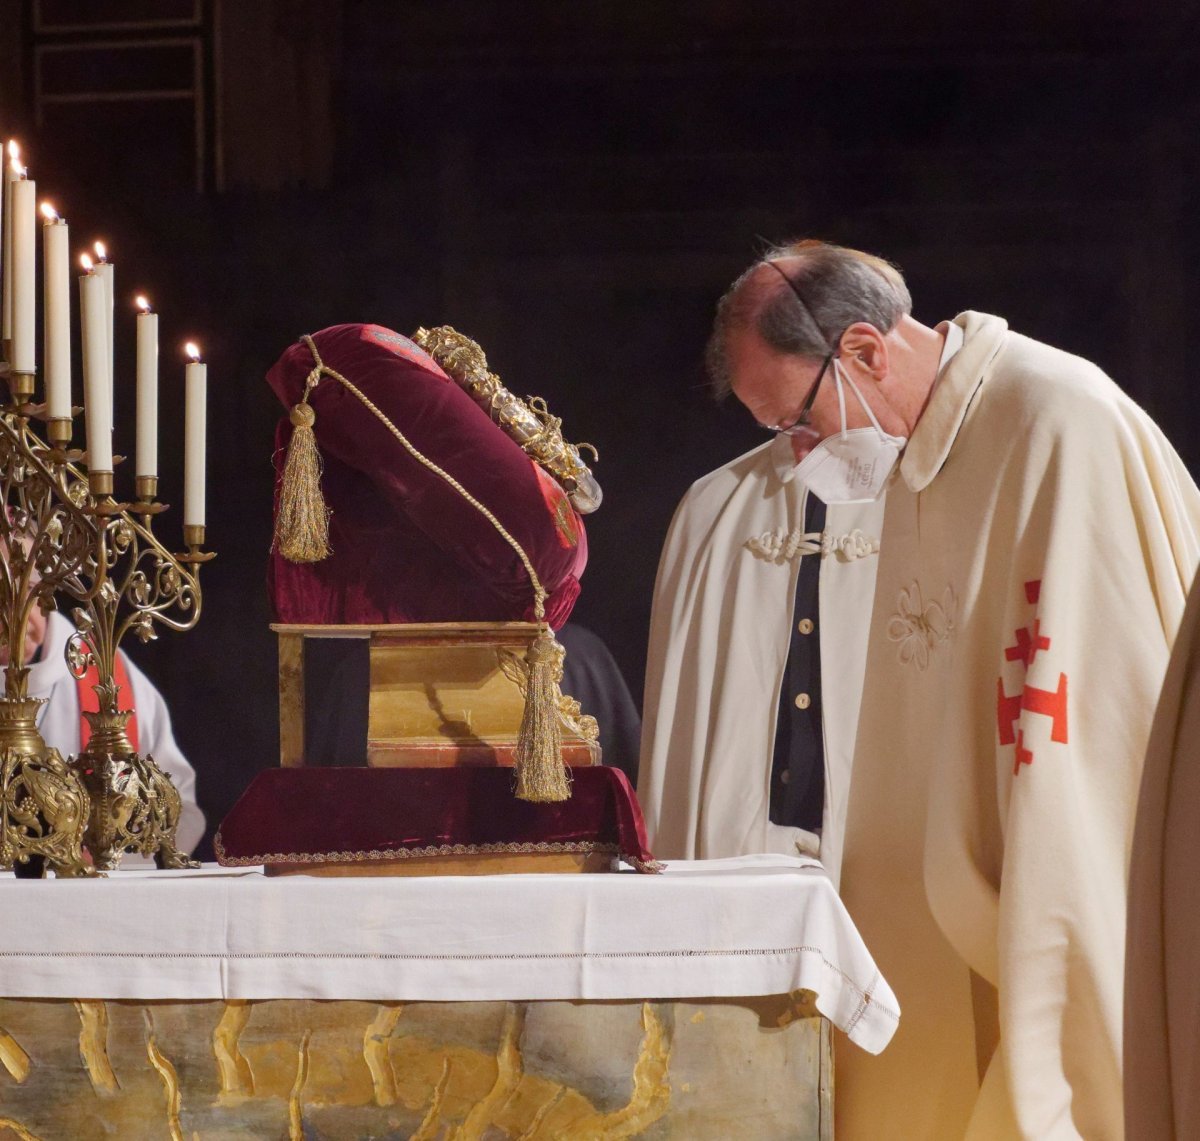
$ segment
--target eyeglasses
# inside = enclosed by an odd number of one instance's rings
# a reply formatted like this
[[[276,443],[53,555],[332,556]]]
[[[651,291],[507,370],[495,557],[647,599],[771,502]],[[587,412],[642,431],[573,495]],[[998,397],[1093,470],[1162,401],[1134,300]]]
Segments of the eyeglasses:
[[[795,435],[808,428],[810,424],[811,409],[823,378],[832,362],[834,355],[832,351],[823,360],[821,368],[802,405],[799,412],[788,425],[759,425],[766,430],[776,434]]]
[[[794,435],[810,426],[811,409],[822,381],[836,353],[836,340],[821,364],[821,368],[798,413],[788,425],[759,425],[766,430],[777,434]],[[815,328],[820,332],[821,328],[813,312],[797,286],[775,261],[765,262],[777,271],[787,284],[808,315]]]

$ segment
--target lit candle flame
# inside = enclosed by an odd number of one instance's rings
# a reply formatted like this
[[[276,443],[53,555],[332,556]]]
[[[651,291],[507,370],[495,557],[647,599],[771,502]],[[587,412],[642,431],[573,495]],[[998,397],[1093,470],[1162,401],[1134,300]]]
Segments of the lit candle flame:
[[[192,360],[194,362],[199,362],[201,357],[199,346],[189,341],[185,346],[185,351]]]
[[[19,159],[20,149],[18,144],[15,139],[10,139],[8,143],[8,152],[11,159],[15,161]]]
[[[15,173],[19,179],[23,180],[27,178],[28,172],[28,168],[25,166],[14,160],[13,167]]]
[[[53,206],[48,202],[43,202],[40,207],[42,213],[47,222],[56,222],[61,220],[59,215]]]
[[[139,295],[136,299],[136,306],[145,313],[148,313],[152,311],[150,303],[145,296]]]
[[[80,257],[81,264],[86,272],[90,274],[93,270],[93,262],[91,258],[88,254],[84,253]]]
[[[104,243],[100,241],[94,242],[94,249],[99,260],[103,262],[106,261],[106,248]]]

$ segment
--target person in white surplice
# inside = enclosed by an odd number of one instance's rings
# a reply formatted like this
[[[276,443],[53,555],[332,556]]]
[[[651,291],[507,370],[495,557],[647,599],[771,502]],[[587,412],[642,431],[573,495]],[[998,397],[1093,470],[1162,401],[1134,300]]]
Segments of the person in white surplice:
[[[35,605],[27,625],[25,652],[29,667],[28,696],[45,700],[37,715],[38,728],[47,744],[58,750],[65,758],[80,751],[83,720],[81,712],[81,684],[69,672],[64,652],[75,626],[57,611],[45,616]],[[205,818],[196,801],[196,774],[174,739],[169,712],[163,697],[146,675],[120,650],[120,668],[131,692],[122,692],[120,708],[133,708],[139,752],[152,755],[159,766],[171,779],[180,794],[182,805],[176,840],[180,852],[191,853],[204,835]],[[121,868],[151,867],[151,861],[129,854],[122,856]],[[7,658],[6,648],[0,651],[0,685]]]
[[[1139,781],[1156,699],[1200,553],[1200,493],[1156,425],[1094,365],[1009,330],[1001,318],[970,312],[931,328],[912,318],[907,290],[894,268],[853,250],[809,241],[777,249],[742,275],[720,304],[712,347],[715,375],[760,422],[788,435],[698,483],[674,523],[656,588],[640,781],[650,823],[686,855],[763,843],[756,788],[768,763],[786,639],[787,589],[748,598],[742,583],[762,577],[760,557],[727,515],[761,516],[776,493],[764,456],[830,503],[827,523],[887,488],[880,531],[858,523],[860,551],[878,534],[873,605],[835,612],[835,563],[820,571],[827,777],[821,853],[839,860],[842,896],[904,1011],[896,1037],[881,1057],[839,1051],[836,1114],[839,1141],[1121,1138],[1122,985],[1129,853]],[[846,652],[866,623],[865,667],[859,694]],[[775,645],[755,658],[740,643],[753,637]],[[833,549],[842,526],[827,526],[820,549]],[[839,753],[852,737],[852,764]]]

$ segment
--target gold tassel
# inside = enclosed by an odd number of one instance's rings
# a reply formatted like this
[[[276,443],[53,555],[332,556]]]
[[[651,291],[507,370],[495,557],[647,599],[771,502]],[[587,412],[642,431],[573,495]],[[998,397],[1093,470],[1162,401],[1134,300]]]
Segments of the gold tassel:
[[[323,560],[331,554],[328,542],[328,524],[330,512],[323,498],[320,486],[322,464],[313,429],[316,414],[306,400],[292,407],[290,418],[294,428],[289,444],[283,473],[279,505],[275,528],[275,541],[284,557],[293,563],[309,563]]]
[[[526,654],[527,678],[524,713],[519,732],[515,755],[516,798],[533,802],[562,802],[570,797],[568,774],[562,759],[562,742],[557,709],[558,684],[556,675],[561,656],[558,645],[548,625],[544,624]]]

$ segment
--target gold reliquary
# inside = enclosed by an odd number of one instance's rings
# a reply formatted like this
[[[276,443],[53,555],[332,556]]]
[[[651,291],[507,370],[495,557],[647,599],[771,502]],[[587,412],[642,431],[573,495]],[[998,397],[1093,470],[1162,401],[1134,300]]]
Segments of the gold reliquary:
[[[388,767],[512,766],[525,707],[527,652],[539,633],[538,624],[518,622],[385,624],[381,625],[273,625],[279,645],[280,764],[287,768],[306,764],[307,691],[320,693],[319,700],[341,700],[344,695],[326,688],[334,679],[309,679],[306,688],[305,647],[315,639],[357,639],[367,642],[369,661],[368,715],[363,756],[338,757],[338,763]],[[559,690],[556,701],[563,760],[572,767],[601,763],[596,719],[581,712],[578,702]],[[561,647],[556,646],[559,657],[556,682],[561,682]]]

